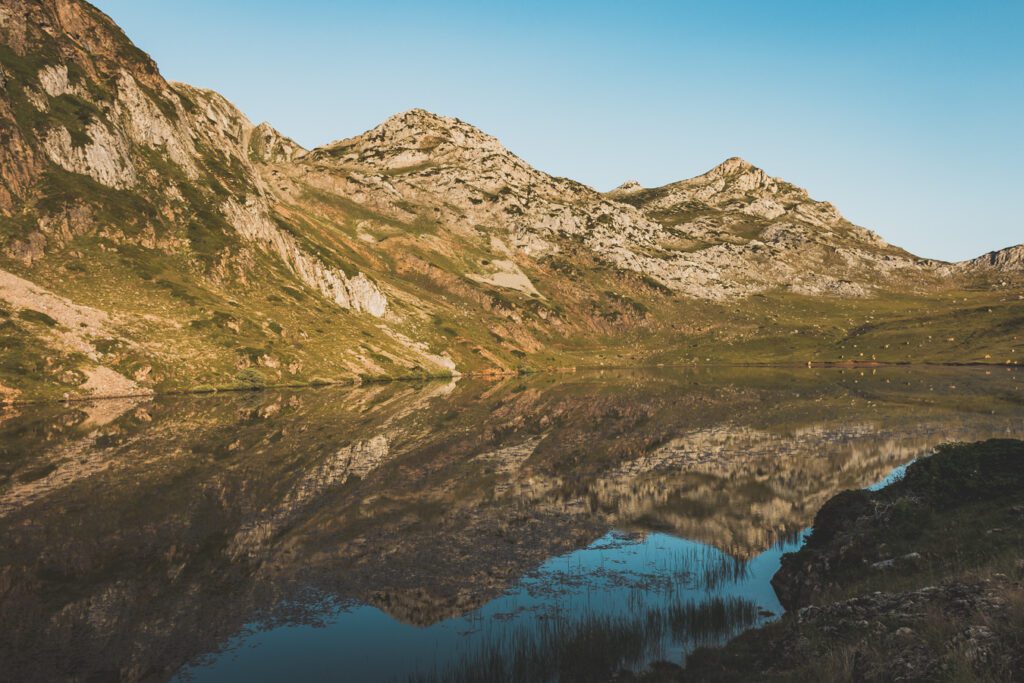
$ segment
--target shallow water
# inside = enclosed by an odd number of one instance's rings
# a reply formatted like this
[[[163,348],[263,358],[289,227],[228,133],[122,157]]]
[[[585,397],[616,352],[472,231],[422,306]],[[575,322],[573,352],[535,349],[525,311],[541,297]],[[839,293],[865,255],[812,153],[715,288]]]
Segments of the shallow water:
[[[361,605],[339,610],[320,627],[285,626],[236,638],[227,654],[208,664],[186,668],[178,679],[201,681],[278,681],[297,675],[302,680],[329,680],[340,671],[356,681],[427,680],[496,680],[504,676],[524,681],[544,680],[568,669],[573,677],[588,679],[625,667],[638,668],[657,660],[681,661],[694,646],[719,644],[744,630],[777,616],[783,610],[768,582],[779,567],[781,553],[799,548],[799,540],[781,543],[749,560],[738,560],[710,546],[660,533],[629,535],[609,533],[585,548],[546,561],[499,596],[471,612],[421,627],[395,620],[376,607]]]
[[[1018,373],[1008,370],[958,369],[799,370],[718,368],[541,376],[489,382],[479,380],[28,407],[0,412],[0,657],[10,680],[86,679],[235,681],[592,680],[664,660],[680,663],[695,646],[717,644],[782,612],[769,583],[783,552],[795,549],[818,508],[838,491],[873,485],[942,442],[1024,436],[1024,398]]]

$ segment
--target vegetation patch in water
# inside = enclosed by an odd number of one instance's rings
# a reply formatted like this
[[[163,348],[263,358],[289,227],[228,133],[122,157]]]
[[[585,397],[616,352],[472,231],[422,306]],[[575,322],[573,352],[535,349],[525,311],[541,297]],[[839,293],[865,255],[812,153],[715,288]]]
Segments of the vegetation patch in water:
[[[503,681],[511,683],[579,682],[603,680],[664,655],[667,646],[689,648],[700,645],[718,644],[764,619],[759,606],[748,599],[731,597],[714,597],[704,601],[678,600],[662,609],[651,609],[634,616],[586,615],[581,618],[560,616],[542,621],[538,626],[520,628],[501,639],[486,643],[483,647],[442,671],[427,675],[409,677],[412,683],[469,683],[477,681]]]

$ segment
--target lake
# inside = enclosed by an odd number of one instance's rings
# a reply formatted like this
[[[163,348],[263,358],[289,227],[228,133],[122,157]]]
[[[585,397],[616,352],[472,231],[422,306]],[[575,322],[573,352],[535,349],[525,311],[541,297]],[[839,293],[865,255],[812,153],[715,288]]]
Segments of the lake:
[[[781,369],[712,367],[699,369],[611,370],[485,380],[479,379],[7,407],[0,417],[0,680],[258,681],[592,681],[666,660],[680,665],[695,647],[718,644],[783,612],[769,584],[783,553],[797,549],[822,504],[841,490],[873,486],[943,442],[1024,436],[1024,398],[1020,372],[1002,368]]]

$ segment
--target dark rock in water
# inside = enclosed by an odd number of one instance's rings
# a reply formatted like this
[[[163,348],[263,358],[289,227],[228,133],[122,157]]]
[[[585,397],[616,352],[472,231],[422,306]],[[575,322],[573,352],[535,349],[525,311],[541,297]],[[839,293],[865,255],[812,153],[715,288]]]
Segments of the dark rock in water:
[[[771,582],[783,606],[790,610],[808,604],[811,596],[823,590],[822,579],[833,564],[863,561],[852,557],[857,548],[846,540],[849,535],[849,525],[867,515],[874,514],[870,493],[862,490],[841,492],[825,504],[815,518],[814,531],[808,539],[802,554],[784,556],[781,569]],[[805,561],[810,556],[820,560],[814,563]],[[845,540],[836,543],[837,537]],[[821,554],[827,552],[827,557]]]
[[[882,490],[845,492],[831,499],[817,515],[814,530],[803,549],[785,557],[772,585],[789,612],[778,623],[744,634],[721,650],[702,650],[692,655],[683,674],[685,680],[854,680],[862,681],[1024,680],[1024,530],[1018,519],[1024,496],[1024,441],[995,440],[976,444],[947,446],[911,466],[903,479]]]

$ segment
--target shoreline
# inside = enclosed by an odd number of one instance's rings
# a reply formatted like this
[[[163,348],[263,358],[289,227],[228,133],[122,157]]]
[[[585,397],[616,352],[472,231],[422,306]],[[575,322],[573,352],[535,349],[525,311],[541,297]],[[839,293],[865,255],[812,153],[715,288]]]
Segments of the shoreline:
[[[846,491],[831,498],[818,511],[811,534],[800,551],[785,555],[771,583],[785,611],[778,621],[745,632],[723,646],[695,651],[683,667],[666,664],[625,680],[653,682],[691,680],[739,681],[744,680],[1017,680],[1024,671],[1024,536],[1018,523],[1024,513],[1024,440],[995,439],[976,443],[939,446],[932,455],[912,462],[903,475],[884,488]]]
[[[498,370],[397,376],[352,377],[341,380],[315,380],[266,385],[257,387],[240,385],[206,386],[160,391],[150,390],[106,395],[80,396],[56,399],[37,398],[8,400],[0,400],[0,409],[11,406],[70,404],[133,399],[150,399],[174,396],[197,396],[290,389],[306,389],[345,386],[355,388],[366,385],[423,382],[468,378],[497,380],[521,376],[571,374],[595,371],[636,371],[668,369],[727,368],[790,369],[863,369],[925,367],[1012,369],[1020,367],[1017,363],[990,363],[982,361],[918,362],[848,361],[832,361],[772,363],[768,362],[630,365],[582,365],[552,368],[502,371]]]

